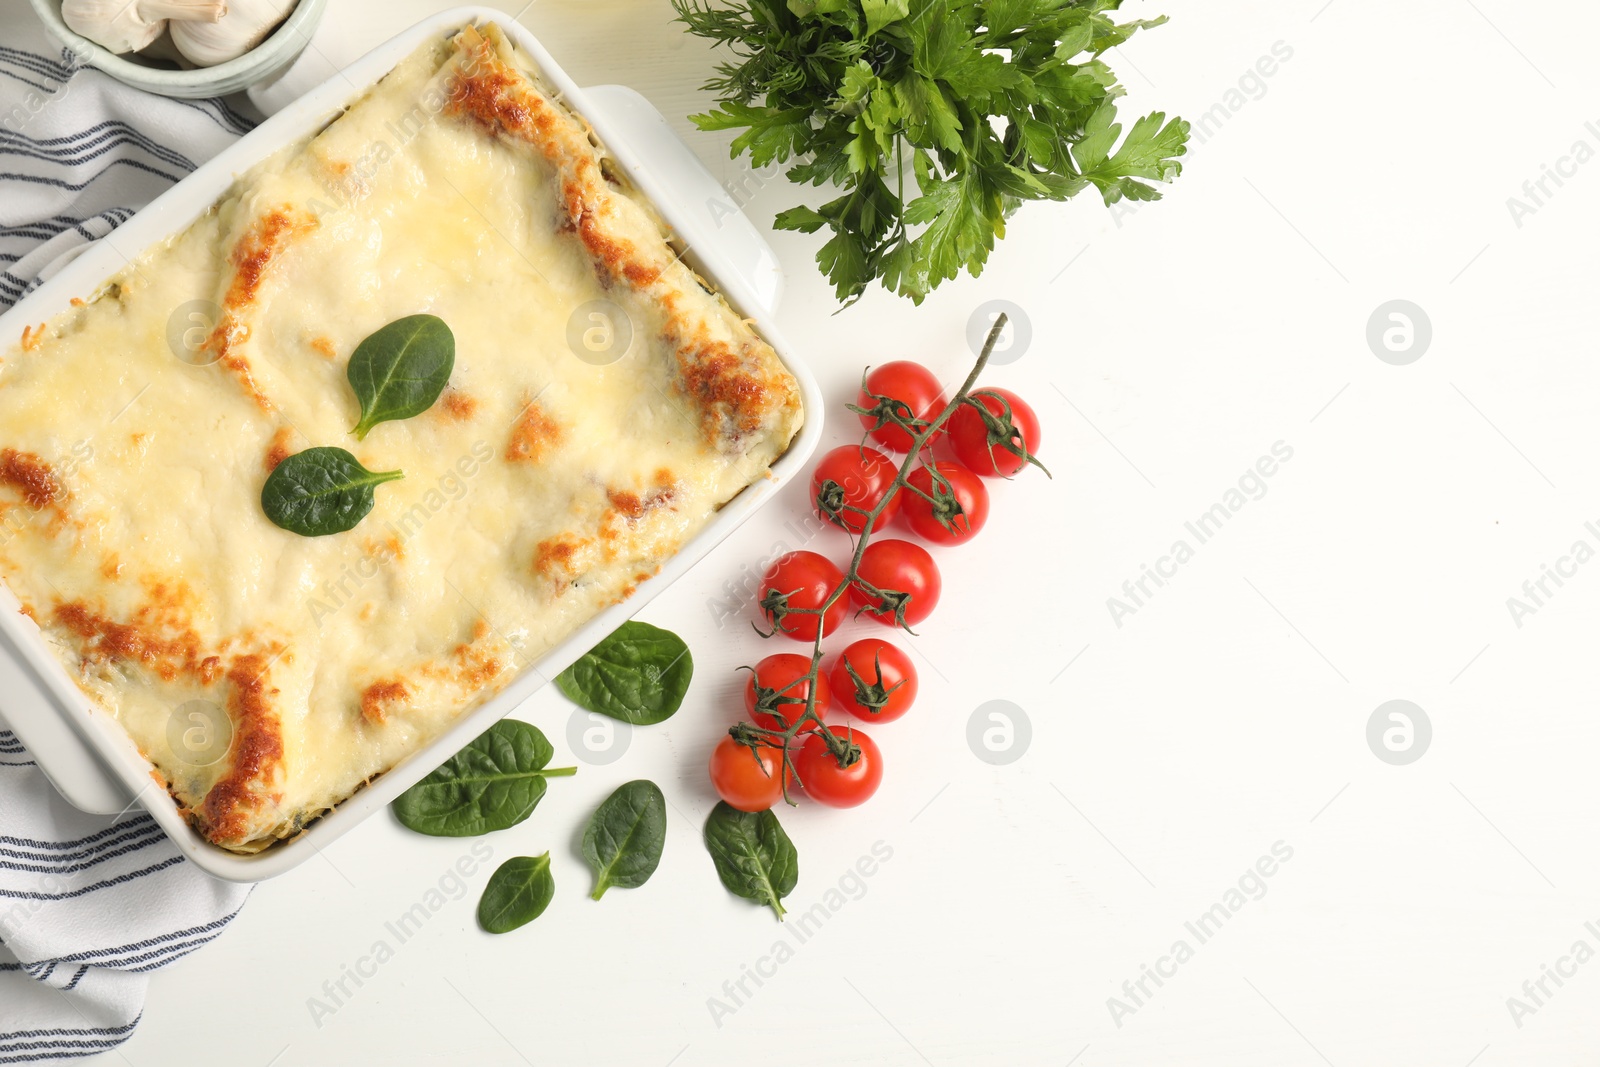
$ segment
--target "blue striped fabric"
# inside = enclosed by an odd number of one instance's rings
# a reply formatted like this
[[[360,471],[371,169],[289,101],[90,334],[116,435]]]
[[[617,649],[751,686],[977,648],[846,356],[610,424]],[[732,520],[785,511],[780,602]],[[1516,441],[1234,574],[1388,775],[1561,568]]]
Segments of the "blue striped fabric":
[[[253,126],[250,119],[222,100],[186,101],[161,98],[131,90],[94,70],[82,69],[72,53],[50,46],[28,12],[7,7],[0,15],[0,51],[0,311],[16,301],[88,242],[103,238],[140,207]]]
[[[0,1065],[58,1063],[102,1054],[123,1044],[139,1025],[149,973],[173,963],[217,938],[241,909],[249,887],[219,883],[190,866],[151,817],[135,810],[112,820],[74,812],[55,794],[19,739],[0,722]],[[90,242],[104,238],[145,204],[251,128],[252,121],[224,100],[182,101],[155,97],[127,88],[50,44],[26,5],[7,0],[0,10],[0,311],[21,298]]]
[[[92,856],[73,863],[40,863],[18,858],[0,860],[0,869],[24,873],[55,874],[59,875],[77,873],[148,848],[161,842],[163,834],[158,829],[152,833],[145,833],[119,847],[104,850]]]
[[[189,955],[218,937],[241,909],[249,887],[219,883],[188,865],[154,820],[140,812],[109,820],[74,812],[58,799],[37,769],[0,773],[0,835],[0,1063],[47,1063],[96,1054],[125,1042],[140,1017],[147,974]],[[13,733],[0,728],[0,749],[26,752]]]
[[[12,838],[0,838],[0,859],[11,859],[26,862],[39,862],[58,867],[84,861],[129,841],[140,840],[159,835],[160,829],[149,816],[141,815],[127,820],[94,837],[93,841],[48,843]]]

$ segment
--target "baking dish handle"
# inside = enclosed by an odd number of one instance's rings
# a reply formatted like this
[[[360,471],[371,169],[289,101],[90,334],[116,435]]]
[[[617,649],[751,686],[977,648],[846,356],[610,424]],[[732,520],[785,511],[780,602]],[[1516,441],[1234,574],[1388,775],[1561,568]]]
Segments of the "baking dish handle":
[[[638,92],[622,85],[600,85],[584,89],[585,112],[603,134],[614,131],[617,135],[604,140],[644,192],[655,202],[680,205],[686,223],[678,227],[682,239],[703,259],[711,261],[713,272],[734,275],[746,280],[759,306],[748,311],[774,316],[783,293],[783,273],[775,252],[740,208],[739,197],[720,184],[694,152],[674,133],[664,116]],[[765,179],[755,171],[739,187],[741,194],[754,192]]]
[[[0,692],[5,694],[3,710],[5,723],[22,742],[39,769],[71,806],[93,814],[122,814],[133,804],[126,790],[56,708],[53,699],[31,673],[6,636],[0,635]]]

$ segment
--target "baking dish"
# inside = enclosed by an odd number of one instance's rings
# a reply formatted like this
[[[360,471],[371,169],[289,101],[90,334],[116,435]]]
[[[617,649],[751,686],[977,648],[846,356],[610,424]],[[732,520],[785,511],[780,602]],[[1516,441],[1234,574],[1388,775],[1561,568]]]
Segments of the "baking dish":
[[[0,329],[21,330],[65,311],[73,298],[93,292],[132,255],[184,228],[221,196],[237,174],[290,143],[314,133],[427,39],[470,22],[493,22],[534,60],[548,84],[589,121],[614,158],[676,234],[685,259],[721,291],[741,314],[753,319],[798,382],[805,419],[799,435],[764,479],[729,501],[705,528],[629,599],[597,615],[497,694],[297,837],[253,857],[216,849],[191,829],[170,797],[151,779],[150,766],[117,723],[94,706],[61,668],[8,592],[0,594],[0,631],[10,656],[0,656],[0,680],[7,684],[6,717],[70,801],[103,812],[141,803],[199,866],[220,877],[251,882],[288,870],[380,807],[510,710],[693,565],[799,470],[821,437],[820,396],[815,382],[769,322],[782,288],[776,261],[759,236],[657,113],[637,95],[615,86],[585,91],[575,86],[528,31],[487,8],[458,8],[427,19],[384,44],[290,106],[179,184],[0,318]]]

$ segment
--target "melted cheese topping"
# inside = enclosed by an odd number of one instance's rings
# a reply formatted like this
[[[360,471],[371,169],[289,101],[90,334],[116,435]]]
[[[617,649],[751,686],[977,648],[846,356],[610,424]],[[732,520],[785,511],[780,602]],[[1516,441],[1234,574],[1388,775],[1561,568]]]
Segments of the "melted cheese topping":
[[[251,852],[292,834],[434,736],[659,567],[786,449],[802,418],[797,385],[770,348],[677,258],[652,210],[612,171],[586,125],[543,90],[529,63],[492,26],[466,29],[420,49],[321,133],[254,168],[189,229],[141,256],[92,300],[28,335],[0,363],[0,573],[83,690],[125,727],[205,836],[222,847]],[[354,346],[386,322],[422,311],[443,317],[457,337],[456,367],[442,400],[420,417],[379,425],[360,443],[349,432],[360,414],[344,370]],[[404,469],[406,478],[379,487],[373,512],[349,533],[308,539],[273,526],[259,506],[265,475],[287,455],[314,445],[341,445],[373,470]]]

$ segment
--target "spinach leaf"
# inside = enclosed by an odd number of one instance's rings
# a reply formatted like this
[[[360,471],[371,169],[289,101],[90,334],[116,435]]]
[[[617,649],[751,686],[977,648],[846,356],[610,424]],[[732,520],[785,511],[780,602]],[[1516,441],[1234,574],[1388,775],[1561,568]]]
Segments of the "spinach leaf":
[[[666,814],[664,797],[658,786],[647,780],[634,780],[618,788],[601,804],[589,821],[582,842],[583,857],[596,874],[596,884],[590,898],[598,901],[609,887],[635,888],[647,881],[659,864],[665,841]]]
[[[352,431],[361,440],[378,423],[408,418],[424,412],[435,403],[453,371],[456,344],[450,328],[437,316],[421,314],[398,318],[367,337],[356,348],[347,365],[347,377],[361,405],[361,419]]]
[[[742,812],[720,801],[708,817],[704,832],[704,840],[724,887],[736,895],[771,907],[781,922],[785,911],[780,900],[794,890],[798,876],[798,861],[796,849],[771,810],[754,813]]]
[[[268,476],[261,492],[261,506],[268,518],[282,528],[306,536],[320,536],[349,531],[373,509],[375,485],[404,477],[401,471],[373,472],[368,470],[349,452],[340,447],[313,447],[287,457]]]
[[[567,697],[589,710],[636,725],[655,724],[672,716],[680,707],[692,677],[693,662],[686,644],[674,633],[640,622],[628,621],[555,678],[558,686]]]
[[[478,922],[485,931],[497,934],[510,932],[539,917],[551,901],[554,891],[554,882],[547,852],[535,857],[515,857],[502,864],[491,876],[486,886],[478,908]]]
[[[414,831],[435,836],[474,836],[514,826],[526,819],[547,791],[547,777],[574,775],[576,767],[547,768],[554,752],[542,731],[528,723],[507,719],[496,724],[395,800],[392,806],[401,823]]]

